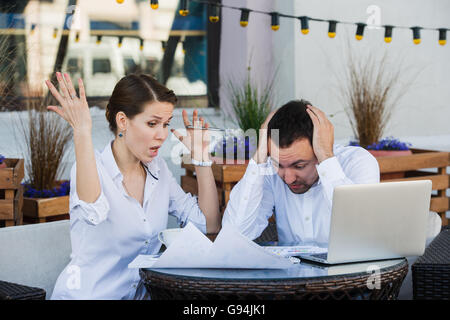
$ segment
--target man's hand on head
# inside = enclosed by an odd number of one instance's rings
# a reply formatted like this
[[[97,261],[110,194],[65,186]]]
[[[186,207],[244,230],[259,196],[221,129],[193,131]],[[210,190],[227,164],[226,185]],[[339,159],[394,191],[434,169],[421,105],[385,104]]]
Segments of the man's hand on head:
[[[319,163],[323,162],[325,160],[334,156],[333,152],[334,136],[334,128],[332,124],[326,116],[324,112],[317,108],[308,104],[306,110],[311,119],[313,123],[314,128],[313,135],[313,149]]]

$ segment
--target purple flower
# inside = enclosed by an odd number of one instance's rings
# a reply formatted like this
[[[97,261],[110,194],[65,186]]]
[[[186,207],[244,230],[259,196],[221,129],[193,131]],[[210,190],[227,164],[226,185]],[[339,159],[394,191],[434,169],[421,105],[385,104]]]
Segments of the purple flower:
[[[47,198],[63,196],[68,195],[70,192],[70,183],[69,181],[65,181],[58,187],[56,187],[52,189],[38,190],[34,188],[29,184],[22,184],[24,187],[24,195],[25,197],[36,198]]]
[[[371,150],[409,150],[409,148],[413,145],[410,143],[405,143],[398,140],[393,137],[388,137],[383,139],[376,143],[374,143],[366,147],[366,149]],[[360,146],[358,142],[356,141],[350,141],[349,146]]]

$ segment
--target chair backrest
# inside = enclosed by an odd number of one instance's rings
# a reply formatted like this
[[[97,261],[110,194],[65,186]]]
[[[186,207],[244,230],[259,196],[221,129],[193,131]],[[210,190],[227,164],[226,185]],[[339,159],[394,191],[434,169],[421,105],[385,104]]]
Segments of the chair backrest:
[[[34,287],[39,287],[45,289],[47,299],[51,296],[56,280],[64,268],[70,261],[71,248],[70,231],[70,220],[59,221],[46,223],[0,228],[0,280],[11,282]]]

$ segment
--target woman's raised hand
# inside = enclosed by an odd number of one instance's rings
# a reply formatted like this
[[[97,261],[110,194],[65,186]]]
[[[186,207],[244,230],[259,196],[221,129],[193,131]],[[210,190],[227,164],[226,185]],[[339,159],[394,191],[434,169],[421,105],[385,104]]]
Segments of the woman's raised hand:
[[[56,74],[59,86],[60,93],[49,80],[46,80],[46,84],[52,94],[60,104],[60,106],[48,106],[47,109],[58,114],[72,126],[74,133],[79,132],[90,132],[92,129],[92,121],[88,104],[86,98],[84,85],[81,79],[78,80],[79,88],[79,97],[78,97],[69,75],[66,73],[62,74],[58,71]]]
[[[177,131],[172,128],[171,132],[190,150],[192,159],[199,161],[209,161],[209,150],[210,136],[208,130],[209,124],[205,122],[203,118],[198,116],[198,111],[196,110],[193,111],[192,124],[190,123],[187,112],[184,109],[182,112],[183,120],[186,130],[187,135],[183,136]],[[190,126],[195,128],[187,128]]]

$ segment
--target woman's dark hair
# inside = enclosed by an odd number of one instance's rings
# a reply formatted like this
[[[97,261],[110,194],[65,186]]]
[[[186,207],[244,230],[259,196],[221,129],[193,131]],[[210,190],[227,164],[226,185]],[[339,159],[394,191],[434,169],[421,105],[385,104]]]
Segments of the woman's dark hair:
[[[117,132],[116,116],[118,112],[124,112],[127,117],[131,119],[138,114],[142,112],[145,104],[155,101],[160,102],[167,102],[175,105],[177,102],[177,98],[173,91],[167,88],[151,76],[143,74],[131,74],[122,78],[115,86],[106,108],[106,117],[109,123],[109,127],[113,134]]]
[[[268,123],[268,137],[271,138],[271,129],[279,129],[279,142],[278,144],[280,148],[287,148],[295,141],[301,138],[307,138],[312,146],[313,130],[314,129],[313,124],[306,110],[306,105],[312,105],[311,103],[305,100],[293,100],[280,107]]]

